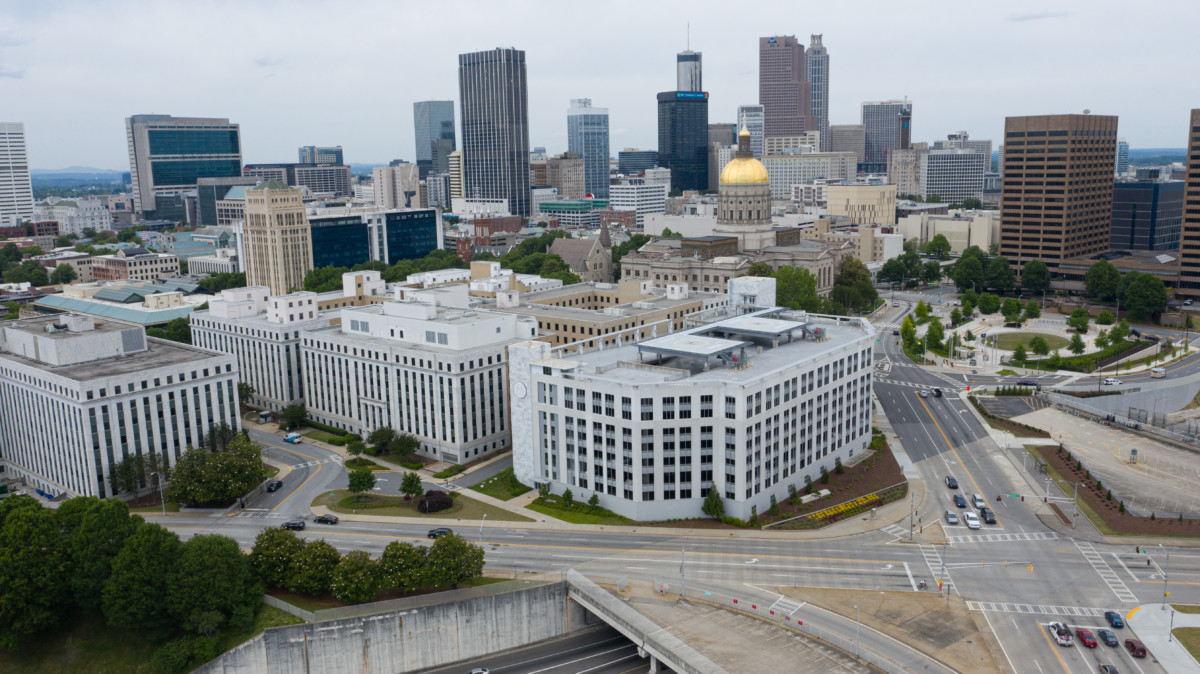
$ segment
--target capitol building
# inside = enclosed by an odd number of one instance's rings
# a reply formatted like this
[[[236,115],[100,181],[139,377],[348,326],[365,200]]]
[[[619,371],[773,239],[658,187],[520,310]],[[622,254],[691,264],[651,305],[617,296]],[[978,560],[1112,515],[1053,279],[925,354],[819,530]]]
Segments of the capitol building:
[[[754,157],[750,145],[750,133],[743,128],[738,138],[738,148],[735,158],[728,163],[721,173],[718,199],[717,222],[713,230],[713,236],[737,237],[739,251],[760,251],[776,244],[776,236],[771,217],[771,196],[768,172],[764,164]]]

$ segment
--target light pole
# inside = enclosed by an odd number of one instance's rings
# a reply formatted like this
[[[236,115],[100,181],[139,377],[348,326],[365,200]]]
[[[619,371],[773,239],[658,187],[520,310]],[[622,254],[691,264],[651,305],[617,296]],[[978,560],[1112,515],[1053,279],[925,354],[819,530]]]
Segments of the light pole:
[[[479,543],[482,547],[483,544],[482,539],[482,532],[483,526],[487,516],[487,513],[484,513],[481,519],[480,527],[479,532]]]
[[[157,483],[160,496],[160,502],[162,506],[162,513],[165,518],[166,513],[165,508],[165,500],[163,496],[161,480],[161,476],[159,472],[152,472],[151,476],[156,478]]]
[[[861,609],[861,602],[855,606],[857,611],[856,624],[855,656],[856,660],[859,656],[860,648]]]
[[[1078,517],[1077,498],[1078,482],[1074,483],[1073,505],[1073,509],[1072,528],[1075,529]]]
[[[1164,551],[1166,555],[1166,564],[1164,569],[1163,584],[1163,591],[1162,610],[1166,610],[1167,587],[1169,572],[1169,552],[1166,552],[1163,545],[1159,544],[1160,549]]]

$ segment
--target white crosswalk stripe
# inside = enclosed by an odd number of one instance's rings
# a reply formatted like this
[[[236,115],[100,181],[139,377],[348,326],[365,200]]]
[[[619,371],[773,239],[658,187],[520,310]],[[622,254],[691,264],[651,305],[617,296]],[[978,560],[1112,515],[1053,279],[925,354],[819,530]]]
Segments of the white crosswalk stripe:
[[[267,519],[290,519],[293,517],[285,513],[279,513],[267,511],[256,511],[249,510],[235,514],[238,517],[244,518]]]
[[[920,545],[920,550],[933,578],[940,579],[947,594],[951,592],[955,591],[954,584],[951,578],[948,570],[942,572],[942,560],[938,550],[935,546],[929,545]]]
[[[1089,542],[1075,541],[1076,547],[1084,557],[1093,567],[1121,602],[1135,603],[1139,600],[1128,588],[1121,579]]]
[[[769,608],[769,610],[779,612],[784,614],[790,616],[802,607],[802,605],[787,599],[781,595]]]
[[[887,533],[897,537],[903,537],[908,533],[907,530],[895,524],[893,524],[882,528],[881,530]]]
[[[1102,617],[1107,608],[1048,605],[1038,605],[997,602],[974,601],[968,600],[966,603],[968,610],[979,612],[993,612],[1074,617]]]
[[[1045,541],[1056,540],[1060,538],[1058,534],[1051,532],[1021,532],[1017,533],[987,534],[974,535],[947,536],[948,542],[952,544],[971,543],[991,543],[1025,541]]]

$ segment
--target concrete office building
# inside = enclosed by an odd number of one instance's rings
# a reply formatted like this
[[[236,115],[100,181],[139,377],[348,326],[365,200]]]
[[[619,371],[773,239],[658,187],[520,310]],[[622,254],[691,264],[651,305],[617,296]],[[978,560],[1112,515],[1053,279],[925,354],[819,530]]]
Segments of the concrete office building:
[[[961,203],[966,199],[982,199],[984,188],[984,176],[990,163],[990,154],[962,149],[933,149],[919,154],[919,191],[915,193],[925,198],[936,194],[942,202]]]
[[[154,219],[158,195],[174,195],[196,189],[200,177],[242,177],[242,160],[239,125],[230,123],[227,118],[179,118],[166,115],[134,115],[126,119],[127,142],[130,161],[134,211],[146,219]]]
[[[464,198],[464,194],[463,187],[464,183],[463,172],[463,156],[461,151],[455,151],[450,153],[447,160],[450,185],[450,191],[451,201]]]
[[[34,205],[24,127],[23,123],[0,123],[0,227],[17,226],[31,219],[34,213]]]
[[[558,190],[559,195],[568,199],[583,199],[587,196],[586,175],[586,160],[573,152],[567,152],[548,159],[545,163],[545,182],[540,184],[548,185]]]
[[[821,151],[830,151],[829,136],[829,53],[823,45],[822,34],[810,35],[810,44],[805,56],[806,75],[805,79],[810,88],[810,96],[811,100],[807,130],[818,131]]]
[[[1135,250],[1168,251],[1179,250],[1180,236],[1184,206],[1185,183],[1181,181],[1144,181],[1118,180],[1114,186],[1109,247],[1116,250]]]
[[[601,506],[637,521],[701,517],[701,506],[710,489],[717,489],[730,516],[748,519],[752,508],[764,513],[773,499],[787,499],[789,490],[865,450],[869,442],[874,329],[866,320],[821,316],[773,308],[729,317],[669,335],[643,336],[634,343],[581,354],[564,352],[554,357],[549,343],[528,341],[509,348],[515,475],[526,484],[547,484],[556,493],[570,488],[581,501],[598,494]]]
[[[51,221],[58,224],[55,236],[73,234],[82,238],[84,228],[99,231],[112,230],[114,226],[112,216],[106,205],[106,201],[100,197],[90,196],[71,200],[51,197],[33,207],[32,221],[38,223]]]
[[[214,251],[214,255],[198,256],[188,258],[188,274],[193,275],[207,274],[212,275],[237,272],[239,267],[235,248],[222,248]]]
[[[74,283],[90,283],[94,280],[92,270],[95,260],[92,256],[86,253],[71,250],[59,252],[49,253],[31,258],[47,268],[48,272],[52,272],[60,264],[66,264],[74,269],[76,276]]]
[[[372,182],[374,189],[374,204],[379,207],[388,209],[407,208],[420,208],[424,206],[420,198],[420,178],[418,165],[401,161],[394,161],[389,166],[372,167]]]
[[[179,257],[173,254],[153,253],[141,247],[124,248],[113,255],[94,256],[91,273],[96,281],[126,280],[143,281],[152,281],[164,276],[178,274],[180,270]]]
[[[647,169],[658,166],[658,152],[654,150],[642,150],[634,148],[627,148],[618,152],[618,172],[624,175],[629,176],[639,173]]]
[[[6,403],[6,413],[0,416],[0,444],[5,448],[0,460],[5,476],[22,479],[30,489],[42,489],[56,496],[113,496],[108,479],[112,468],[127,457],[158,455],[165,466],[175,466],[188,446],[199,446],[212,425],[223,423],[240,430],[236,386],[238,372],[233,357],[182,344],[146,337],[143,327],[76,315],[60,315],[0,322],[0,396]]]
[[[511,344],[537,337],[536,320],[510,314],[439,305],[436,292],[414,290],[406,301],[392,301],[365,307],[344,309],[341,313],[341,325],[302,333],[301,342],[307,406],[312,419],[365,436],[381,426],[414,436],[420,441],[419,454],[451,463],[464,463],[501,451],[510,445],[507,375],[507,351]]]
[[[940,234],[946,237],[950,244],[952,254],[960,254],[972,245],[986,251],[993,245],[1000,245],[1000,211],[981,210],[957,210],[952,214],[933,214],[926,212],[910,214],[899,218],[897,224],[897,231],[906,241],[916,239],[922,246]]]
[[[275,180],[269,180],[246,191],[245,218],[241,226],[238,255],[246,272],[247,285],[268,286],[273,294],[283,294],[302,287],[305,274],[314,267],[310,227],[299,191]]]
[[[829,217],[846,216],[852,224],[894,225],[896,221],[896,206],[897,186],[874,181],[865,183],[844,181],[826,184],[826,212]]]
[[[889,151],[896,149],[907,149],[910,143],[912,104],[906,100],[866,101],[861,104],[861,121],[865,131],[865,156],[862,162],[871,166],[867,172],[882,172],[886,169]]]
[[[1187,140],[1188,156],[1184,198],[1184,209],[1180,239],[1179,282],[1177,292],[1191,298],[1200,297],[1200,109],[1193,109],[1190,113],[1190,123],[1188,127]]]
[[[744,130],[750,133],[750,147],[754,157],[760,159],[764,154],[764,141],[765,109],[763,105],[740,105],[737,112],[737,129],[739,133]],[[736,140],[726,145],[736,144]]]
[[[677,91],[690,92],[704,92],[702,81],[702,53],[694,52],[689,49],[677,54]]]
[[[893,149],[888,154],[886,175],[889,182],[897,186],[899,195],[911,196],[920,195],[922,191],[921,176],[922,156],[929,152],[928,143],[919,142],[906,149]]]
[[[568,150],[583,159],[585,170],[585,193],[600,199],[607,199],[610,179],[609,160],[609,123],[608,108],[592,107],[590,99],[572,99],[567,114]]]
[[[454,101],[427,101],[413,102],[416,160],[422,180],[432,173],[446,173],[449,169],[448,161],[450,153],[457,150],[455,132]]]
[[[819,153],[768,155],[762,159],[770,178],[771,198],[775,201],[788,201],[791,197],[792,185],[808,183],[819,178],[834,180],[845,180],[854,178],[856,174],[856,165],[854,153],[840,152]]]
[[[829,151],[836,152],[850,152],[855,154],[857,163],[865,162],[866,152],[865,148],[866,142],[866,127],[860,123],[853,125],[829,125]]]
[[[708,190],[708,93],[700,91],[674,91],[658,93],[658,161],[660,166],[671,170],[671,188],[679,190]]]
[[[810,152],[818,152],[820,144],[818,131],[810,131],[796,136],[788,136],[766,137],[763,142],[763,155],[788,154]]]
[[[708,185],[718,185],[720,173],[727,161],[721,162],[721,149],[732,147],[736,148],[737,123],[710,123],[708,138]],[[732,154],[728,157],[732,159]]]
[[[197,209],[197,226],[229,226],[228,220],[222,222],[217,203],[226,199],[234,187],[251,187],[262,181],[258,176],[221,177],[210,178],[202,177],[197,179]],[[234,194],[244,195],[244,188]]]
[[[514,215],[530,216],[529,191],[529,131],[525,52],[519,49],[498,49],[459,55],[459,81],[463,144],[463,195],[469,197],[506,198]]]
[[[667,196],[670,188],[668,184],[655,184],[643,178],[626,178],[619,183],[610,186],[610,208],[619,211],[636,211],[636,229],[643,230],[648,215],[665,213]]]
[[[289,186],[306,188],[315,195],[328,195],[336,197],[350,197],[352,183],[350,167],[342,165],[292,164],[251,164],[244,167],[243,176],[255,178],[260,181],[269,180],[276,180]]]
[[[1113,184],[1118,118],[1114,116],[1073,114],[1018,117],[1005,119],[1005,161],[1001,213],[1002,223],[1000,251],[1018,270],[1027,260],[1040,259],[1055,272],[1060,260],[1094,254],[1108,250],[1112,214]]]
[[[298,162],[301,164],[322,164],[343,165],[344,163],[342,146],[300,146],[298,149]]]
[[[804,48],[793,36],[775,36],[759,38],[759,103],[764,106],[764,127],[766,136],[794,136],[813,128],[807,120],[811,110],[811,86],[806,80],[806,66]]]
[[[935,141],[932,148],[936,150],[949,149],[965,150],[983,153],[988,157],[988,166],[990,171],[990,165],[992,150],[992,140],[971,139],[967,131],[959,131],[959,132],[948,134],[946,140]]]

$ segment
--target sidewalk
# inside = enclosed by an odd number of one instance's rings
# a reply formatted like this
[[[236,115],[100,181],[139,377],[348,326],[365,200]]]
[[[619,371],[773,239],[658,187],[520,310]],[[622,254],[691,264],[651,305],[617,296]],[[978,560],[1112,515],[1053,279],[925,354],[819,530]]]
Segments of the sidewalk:
[[[1200,627],[1200,614],[1190,614],[1174,611],[1168,602],[1164,611],[1161,603],[1143,605],[1131,611],[1128,615],[1129,626],[1136,629],[1138,637],[1147,649],[1148,655],[1158,662],[1168,673],[1196,671],[1200,665],[1180,643],[1169,636],[1172,618],[1175,628],[1184,627]]]

